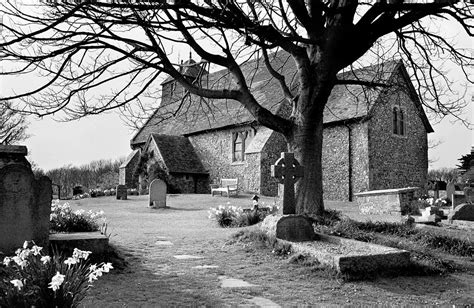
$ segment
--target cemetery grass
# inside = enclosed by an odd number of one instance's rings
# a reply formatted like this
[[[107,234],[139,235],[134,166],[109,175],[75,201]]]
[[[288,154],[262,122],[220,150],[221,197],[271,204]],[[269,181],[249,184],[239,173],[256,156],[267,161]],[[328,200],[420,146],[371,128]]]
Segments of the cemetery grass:
[[[125,266],[101,278],[90,291],[83,303],[84,307],[151,306],[220,306],[253,305],[253,298],[266,298],[282,306],[307,305],[387,305],[391,306],[410,305],[440,305],[469,304],[474,302],[474,278],[472,262],[468,257],[460,257],[433,250],[438,259],[449,259],[454,268],[435,274],[375,277],[368,280],[347,281],[330,270],[321,267],[313,260],[296,255],[288,255],[284,249],[269,248],[258,241],[246,239],[245,235],[253,228],[219,228],[215,222],[208,219],[208,208],[228,203],[239,206],[250,206],[250,196],[240,196],[236,198],[216,197],[212,198],[207,195],[177,195],[168,197],[168,209],[148,209],[146,196],[129,196],[129,200],[116,200],[112,197],[107,197],[70,201],[71,205],[78,209],[104,210],[108,223],[111,244],[115,246]],[[240,279],[258,286],[243,288],[220,288],[223,277]],[[178,260],[175,255],[193,255],[202,259]],[[217,266],[216,268],[202,269],[194,268],[203,265]],[[264,198],[265,203],[272,203],[273,199]]]

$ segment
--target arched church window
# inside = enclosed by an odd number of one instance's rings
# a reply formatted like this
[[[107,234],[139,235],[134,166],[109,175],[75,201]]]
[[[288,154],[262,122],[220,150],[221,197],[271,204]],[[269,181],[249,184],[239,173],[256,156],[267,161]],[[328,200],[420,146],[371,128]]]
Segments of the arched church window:
[[[404,136],[405,136],[406,132],[406,113],[403,108],[399,107],[393,107],[392,111],[393,127],[393,133],[397,135]]]
[[[398,127],[399,129],[398,122],[398,109],[399,108],[395,107],[393,109],[393,132],[394,134],[398,134]]]
[[[405,119],[404,121],[405,115],[403,109],[400,109],[399,120],[399,135],[405,135]]]
[[[239,161],[243,161],[244,151],[243,147],[244,143],[244,141],[240,132],[236,132],[234,133],[233,134],[233,160],[234,162]]]
[[[244,130],[238,131],[232,133],[232,161],[235,162],[241,162],[245,160],[245,151],[249,146],[255,134],[255,130],[253,129],[248,129]]]

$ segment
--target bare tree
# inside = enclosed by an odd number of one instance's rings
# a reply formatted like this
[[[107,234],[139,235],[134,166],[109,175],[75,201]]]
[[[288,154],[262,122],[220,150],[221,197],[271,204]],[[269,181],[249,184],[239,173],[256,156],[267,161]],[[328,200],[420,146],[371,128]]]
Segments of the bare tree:
[[[62,112],[68,117],[75,118],[119,108],[131,108],[129,104],[143,105],[145,99],[157,93],[160,76],[165,73],[180,83],[189,94],[205,98],[208,105],[214,99],[239,101],[258,123],[284,135],[292,152],[305,168],[304,178],[296,185],[297,212],[321,214],[323,210],[322,165],[323,112],[332,89],[337,85],[363,85],[367,87],[386,87],[390,85],[355,74],[337,74],[342,71],[353,72],[368,59],[382,61],[380,57],[400,57],[408,63],[416,89],[426,108],[438,113],[459,115],[464,101],[444,101],[441,89],[450,89],[451,83],[435,60],[450,60],[462,69],[468,82],[472,83],[467,70],[473,66],[473,57],[470,51],[458,49],[433,29],[432,25],[440,25],[448,20],[456,22],[462,30],[473,36],[473,4],[448,0],[437,0],[432,3],[398,0],[365,1],[349,0],[235,0],[115,1],[86,0],[82,1],[47,1],[44,6],[25,8],[2,2],[1,12],[4,16],[0,58],[11,67],[2,74],[23,74],[40,73],[45,78],[41,85],[3,99],[22,99],[27,103],[23,109],[42,116]],[[280,83],[282,96],[291,106],[291,114],[284,116],[264,108],[252,89],[252,74],[244,74],[241,63],[260,63],[249,59],[264,58],[264,64],[274,79]],[[224,69],[235,82],[204,84],[183,75],[174,52],[180,45],[189,48],[214,70]],[[284,50],[294,62],[296,74],[291,81],[279,67],[272,66],[271,56],[278,50]]]
[[[0,103],[0,144],[13,144],[22,141],[28,137],[26,131],[28,124],[25,116],[9,108],[10,106],[9,102]]]

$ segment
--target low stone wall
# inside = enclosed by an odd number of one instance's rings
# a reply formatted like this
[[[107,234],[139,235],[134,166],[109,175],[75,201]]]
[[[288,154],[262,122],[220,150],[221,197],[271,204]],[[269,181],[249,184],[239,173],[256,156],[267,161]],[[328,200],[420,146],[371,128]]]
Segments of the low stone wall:
[[[74,233],[61,233],[51,234],[49,237],[50,248],[51,247],[60,251],[66,256],[70,256],[75,248],[87,251],[91,251],[93,255],[102,255],[107,253],[108,251],[109,238],[99,232],[78,232]]]
[[[379,215],[381,214],[391,216],[399,216],[401,219],[402,209],[407,206],[408,206],[410,202],[414,200],[415,195],[419,188],[415,187],[410,187],[406,188],[378,190],[363,192],[355,194],[360,212],[363,214],[372,214]]]

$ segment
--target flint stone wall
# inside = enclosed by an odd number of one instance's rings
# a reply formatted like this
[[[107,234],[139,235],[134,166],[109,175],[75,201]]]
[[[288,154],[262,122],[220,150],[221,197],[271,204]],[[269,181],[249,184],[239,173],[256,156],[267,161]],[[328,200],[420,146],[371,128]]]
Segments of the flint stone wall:
[[[368,132],[369,140],[369,154],[370,184],[368,190],[376,190],[407,187],[424,187],[427,180],[428,160],[428,153],[427,134],[426,129],[419,115],[419,112],[409,95],[406,89],[400,89],[385,93],[382,98],[378,100],[373,108],[373,114],[369,122]],[[403,108],[405,115],[405,135],[401,136],[393,133],[393,108],[395,106]]]

